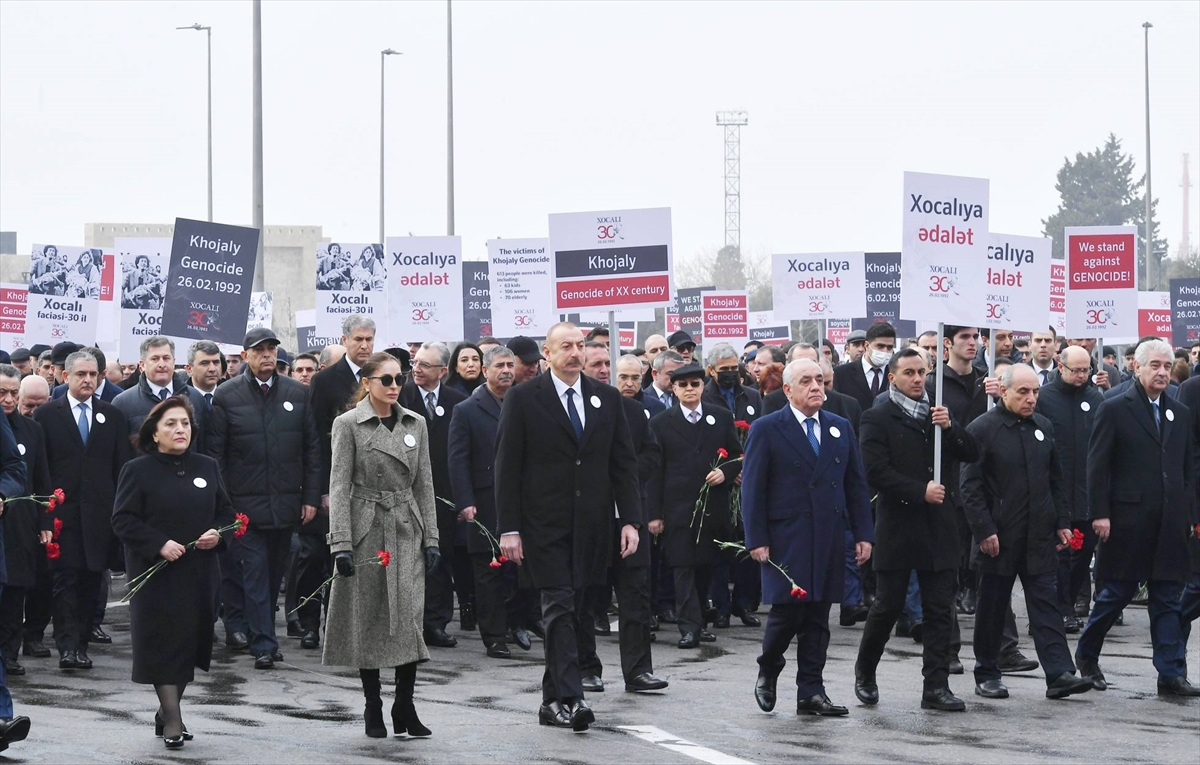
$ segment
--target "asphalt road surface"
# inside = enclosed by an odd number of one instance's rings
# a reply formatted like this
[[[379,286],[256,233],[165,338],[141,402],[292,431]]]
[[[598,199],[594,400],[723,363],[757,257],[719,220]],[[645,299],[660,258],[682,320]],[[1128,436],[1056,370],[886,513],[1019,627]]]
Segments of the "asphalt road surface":
[[[1157,697],[1145,608],[1128,608],[1125,627],[1114,628],[1100,661],[1111,688],[1059,701],[1047,700],[1041,671],[1006,677],[1012,698],[993,702],[975,696],[970,678],[971,648],[963,645],[968,674],[951,677],[951,688],[968,703],[966,714],[920,710],[920,644],[894,637],[878,670],[881,704],[873,709],[859,705],[853,694],[853,663],[862,628],[833,625],[825,679],[831,699],[852,709],[847,719],[796,717],[789,679],[794,678],[794,654],[780,681],[776,711],[760,713],[752,696],[762,629],[737,625],[717,632],[719,641],[688,651],[676,649],[674,625],[665,625],[655,646],[655,671],[671,682],[663,693],[633,694],[622,690],[616,636],[596,638],[609,689],[589,696],[598,723],[584,735],[538,725],[542,643],[507,660],[487,659],[478,637],[451,627],[459,647],[432,650],[432,660],[418,669],[417,706],[423,722],[434,731],[429,740],[367,739],[363,733],[361,689],[355,669],[322,667],[319,651],[303,651],[295,638],[282,641],[285,660],[275,671],[255,671],[248,656],[216,647],[212,672],[199,674],[184,699],[184,720],[196,739],[169,753],[152,733],[156,701],[152,688],[130,683],[130,646],[127,608],[109,607],[106,627],[114,644],[91,648],[94,670],[63,672],[56,659],[22,658],[28,675],[8,678],[18,713],[32,718],[32,733],[0,756],[18,763],[210,762],[219,763],[523,763],[527,762],[683,765],[691,763],[862,762],[914,763],[1151,762],[1200,763],[1200,701]],[[1034,655],[1019,593],[1015,601],[1024,652]],[[1188,651],[1192,680],[1200,680],[1200,653],[1194,638]],[[972,640],[971,617],[962,617],[964,644]],[[124,582],[114,581],[112,598],[120,598]]]

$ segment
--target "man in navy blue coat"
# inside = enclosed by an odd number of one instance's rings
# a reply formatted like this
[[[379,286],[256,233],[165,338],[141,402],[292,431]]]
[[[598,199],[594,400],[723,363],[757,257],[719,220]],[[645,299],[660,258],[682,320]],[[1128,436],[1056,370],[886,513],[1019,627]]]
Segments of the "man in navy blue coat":
[[[848,714],[848,708],[834,705],[826,695],[822,676],[830,634],[828,620],[831,604],[841,600],[844,582],[844,534],[848,527],[856,540],[856,555],[859,566],[869,559],[874,539],[869,493],[857,443],[848,420],[820,410],[825,397],[821,367],[810,359],[793,361],[784,370],[784,388],[790,406],[756,420],[747,439],[742,475],[742,507],[748,551],[762,566],[763,601],[772,605],[766,626],[754,697],[765,712],[775,707],[776,681],[786,662],[785,653],[797,635],[797,713],[839,717]],[[788,571],[786,578],[768,560]],[[792,582],[806,592],[794,594]]]

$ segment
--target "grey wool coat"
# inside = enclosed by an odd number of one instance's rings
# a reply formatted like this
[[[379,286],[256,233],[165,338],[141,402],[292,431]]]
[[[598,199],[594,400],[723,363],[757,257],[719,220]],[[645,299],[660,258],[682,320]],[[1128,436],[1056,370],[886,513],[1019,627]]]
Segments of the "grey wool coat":
[[[399,419],[393,431],[386,429],[367,398],[333,421],[328,542],[332,553],[352,551],[356,565],[354,577],[335,577],[330,595],[323,664],[371,669],[392,667],[430,658],[422,637],[425,585],[424,548],[439,545],[426,423],[424,416],[394,404]],[[368,564],[382,549],[390,553],[390,565]]]

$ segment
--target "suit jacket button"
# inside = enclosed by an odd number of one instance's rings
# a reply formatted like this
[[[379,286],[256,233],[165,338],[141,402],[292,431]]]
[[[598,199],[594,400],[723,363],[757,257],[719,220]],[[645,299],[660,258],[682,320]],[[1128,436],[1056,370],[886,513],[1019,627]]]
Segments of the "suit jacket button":
[[[577,459],[575,462],[576,466],[580,466],[582,461]]]
[[[576,490],[575,492],[575,496],[578,497],[582,496],[581,495],[581,491],[580,490]]]
[[[835,458],[835,462],[836,464],[840,464],[840,458]]]
[[[801,463],[798,461],[794,463],[794,467],[799,468],[801,467]]]

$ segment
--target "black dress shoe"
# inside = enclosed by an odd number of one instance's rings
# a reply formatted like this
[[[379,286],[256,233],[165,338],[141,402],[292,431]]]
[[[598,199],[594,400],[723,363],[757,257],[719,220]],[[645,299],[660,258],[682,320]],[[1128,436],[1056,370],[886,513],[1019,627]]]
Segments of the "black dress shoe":
[[[281,663],[284,662],[284,656],[278,648],[273,650],[270,656],[273,661],[277,663]]]
[[[692,632],[688,632],[683,634],[683,635],[677,644],[678,648],[685,649],[693,649],[699,647],[699,639],[696,633]]]
[[[1038,661],[1027,658],[1018,650],[1014,650],[1007,654],[1001,656],[998,663],[998,668],[1000,672],[1006,674],[1026,672],[1031,672],[1037,670],[1040,665]]]
[[[637,692],[662,690],[668,687],[668,681],[659,678],[648,672],[645,672],[628,679],[625,684],[625,690],[628,692]]]
[[[93,662],[84,650],[76,651],[74,655],[77,670],[78,669],[93,669]]]
[[[594,617],[593,622],[593,633],[598,636],[608,636],[612,634],[611,625],[606,616],[604,615]]]
[[[658,619],[653,613],[650,617],[649,626],[650,631],[653,632],[659,630],[660,627]]]
[[[959,607],[961,613],[968,615],[972,615],[976,613],[977,605],[977,599],[976,592],[971,590],[964,590]]]
[[[443,628],[436,628],[434,629],[426,629],[424,632],[424,640],[427,646],[443,648],[454,648],[457,644],[457,639],[449,635]]]
[[[539,724],[556,727],[567,728],[571,728],[571,719],[568,713],[558,701],[552,701],[542,705],[539,709],[538,716]]]
[[[526,627],[527,631],[543,641],[545,640],[545,631],[540,621]]]
[[[669,609],[658,615],[659,621],[663,623],[675,624],[678,621],[677,616],[675,611]]]
[[[90,632],[89,641],[90,643],[103,644],[112,644],[112,638],[104,631],[100,625],[95,625]]]
[[[155,735],[161,738],[164,734],[165,724],[161,716],[161,711],[156,711],[154,720],[155,722]],[[182,725],[182,734],[181,734],[185,741],[190,741],[195,737],[187,731],[186,725]]]
[[[519,627],[512,630],[510,635],[512,639],[522,650],[527,651],[531,650],[531,641],[528,631]]]
[[[474,611],[473,604],[469,603],[460,606],[460,628],[466,632],[474,632],[477,628],[477,620]]]
[[[5,748],[9,744],[25,740],[30,730],[30,718],[23,716],[18,716],[5,720],[0,720],[0,742]]]
[[[40,641],[26,641],[23,646],[23,654],[28,657],[41,658],[46,658],[51,655],[51,651]]]
[[[993,699],[1003,699],[1009,697],[1009,693],[1007,688],[1002,681],[993,679],[976,684],[975,693],[982,697]]]
[[[699,640],[702,642],[707,642],[709,643],[716,642],[716,636],[712,633],[705,629],[701,629],[699,633]]]
[[[711,601],[707,601],[705,606],[702,610],[702,615],[706,623],[714,623],[719,615],[719,610],[714,606],[713,606]]]
[[[1080,632],[1082,626],[1078,618],[1072,615],[1063,617],[1063,623],[1065,634],[1076,634]]]
[[[304,636],[305,630],[298,621],[288,621],[287,626],[287,638],[300,638]]]
[[[486,653],[487,657],[505,659],[511,658],[511,652],[506,643],[502,642],[495,642],[487,647]]]
[[[760,709],[765,712],[769,712],[774,709],[776,702],[776,691],[777,675],[769,675],[764,673],[760,670],[754,689],[754,693],[755,699]]]
[[[65,651],[60,654],[59,667],[61,669],[77,669],[76,653],[72,651]]]
[[[166,749],[179,749],[183,747],[185,740],[181,734],[180,736],[170,737],[164,737],[164,744]]]
[[[804,715],[833,716],[846,716],[849,712],[847,707],[834,705],[825,694],[818,694],[806,699],[799,701],[797,705],[797,714]]]
[[[587,693],[599,693],[604,691],[604,684],[601,678],[595,675],[589,675],[581,678],[581,688]]]
[[[301,640],[301,649],[315,649],[320,646],[320,642],[318,634],[315,630],[310,630],[305,632]]]
[[[267,654],[265,654],[255,658],[254,664],[254,668],[260,670],[267,670],[275,668],[275,664],[271,656]]]
[[[238,631],[232,633],[228,633],[225,642],[226,646],[239,651],[248,649],[250,644],[248,638],[245,633]]]
[[[917,643],[922,643],[923,639],[923,621],[916,621],[911,624],[910,629],[910,637]]]
[[[896,621],[895,636],[899,638],[910,637],[911,635],[911,623],[905,619],[901,619]]]
[[[857,667],[855,669],[855,694],[859,701],[865,705],[872,706],[878,703],[879,699],[878,688],[874,671],[867,673]]]
[[[1087,599],[1077,600],[1072,611],[1077,618],[1084,619],[1088,617],[1090,613],[1090,604]]]
[[[952,657],[949,663],[948,674],[960,675],[964,674],[964,668],[962,662],[956,657]]]
[[[1105,691],[1108,687],[1105,677],[1098,665],[1098,662],[1089,660],[1081,660],[1077,658],[1077,666],[1080,677],[1091,679],[1093,689],[1099,691]]]
[[[934,690],[927,690],[922,693],[921,708],[952,712],[958,712],[965,711],[965,703],[960,699],[954,696],[948,688],[939,688]]]
[[[753,627],[761,627],[761,621],[759,617],[752,613],[747,612],[743,612],[739,617],[744,626]]]
[[[724,629],[730,626],[730,615],[719,614],[714,621],[714,627]]]
[[[570,727],[576,732],[583,732],[588,730],[589,726],[595,722],[595,715],[585,701],[581,699],[570,706],[569,713]]]
[[[27,674],[25,668],[15,659],[4,659],[5,671],[7,675],[20,676]]]
[[[1053,682],[1049,684],[1046,693],[1048,699],[1059,699],[1093,690],[1094,686],[1090,677],[1079,677],[1069,672],[1063,672]]]
[[[839,622],[840,626],[848,627],[866,620],[869,609],[860,605],[846,607],[841,609],[839,617]]]
[[[1157,686],[1158,695],[1170,696],[1193,697],[1200,696],[1200,687],[1191,684],[1188,680],[1186,676],[1179,676],[1165,680],[1159,679]]]

